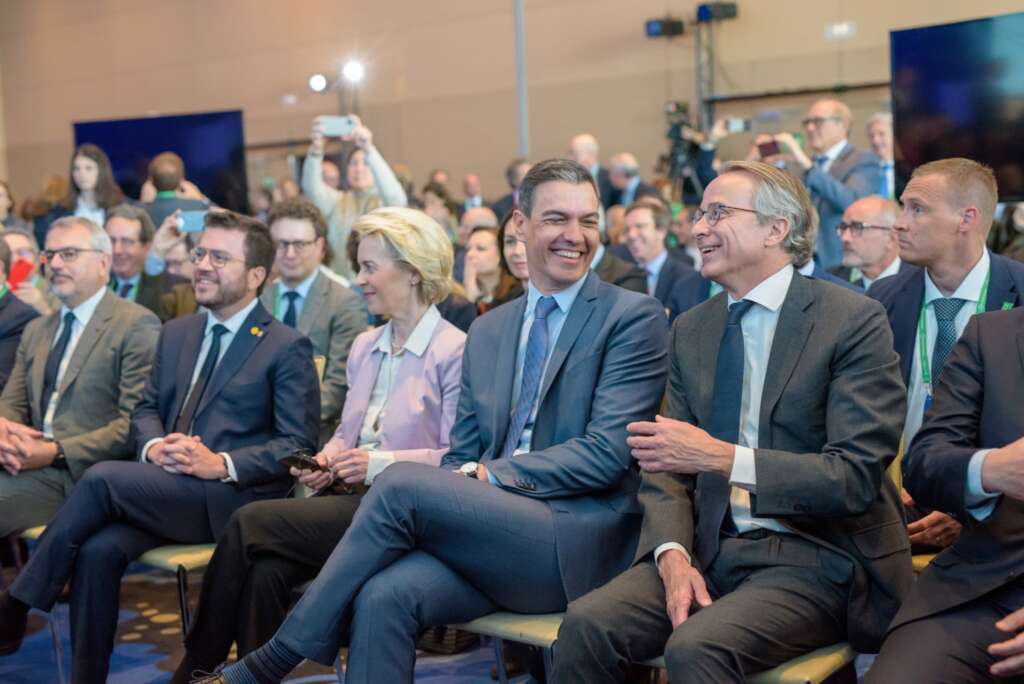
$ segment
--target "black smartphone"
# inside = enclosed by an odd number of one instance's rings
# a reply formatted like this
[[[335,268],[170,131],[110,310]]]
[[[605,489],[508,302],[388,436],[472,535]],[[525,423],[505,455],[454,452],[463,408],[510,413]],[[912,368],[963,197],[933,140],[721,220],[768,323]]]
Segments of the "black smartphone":
[[[759,144],[757,146],[760,156],[764,158],[780,154],[781,150],[777,141],[771,139],[771,141]]]
[[[289,467],[293,467],[299,470],[310,470],[322,472],[329,472],[328,468],[323,467],[313,459],[314,454],[310,451],[305,449],[299,449],[294,451],[289,455],[281,460],[281,463]]]

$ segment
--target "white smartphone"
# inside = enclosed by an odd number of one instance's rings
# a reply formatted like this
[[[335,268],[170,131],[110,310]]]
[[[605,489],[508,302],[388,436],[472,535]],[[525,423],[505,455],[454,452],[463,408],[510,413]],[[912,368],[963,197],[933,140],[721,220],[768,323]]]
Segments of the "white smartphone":
[[[355,120],[350,116],[337,116],[324,115],[316,117],[325,137],[342,137],[350,134],[356,127]]]

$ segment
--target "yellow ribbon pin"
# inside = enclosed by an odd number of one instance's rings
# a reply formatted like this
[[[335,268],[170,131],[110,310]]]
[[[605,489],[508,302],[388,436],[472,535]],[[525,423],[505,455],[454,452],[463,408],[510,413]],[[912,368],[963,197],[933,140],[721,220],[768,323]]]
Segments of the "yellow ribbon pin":
[[[259,338],[263,336],[265,332],[261,328],[257,326],[253,326],[250,330],[250,334],[254,336]]]

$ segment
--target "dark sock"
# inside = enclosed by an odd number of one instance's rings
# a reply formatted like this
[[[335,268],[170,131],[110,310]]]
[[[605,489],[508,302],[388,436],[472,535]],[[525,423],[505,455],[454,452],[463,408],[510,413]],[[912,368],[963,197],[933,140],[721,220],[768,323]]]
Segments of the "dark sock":
[[[241,660],[225,668],[221,674],[229,684],[277,684],[305,659],[304,657],[293,652],[273,637],[269,642],[247,655]]]

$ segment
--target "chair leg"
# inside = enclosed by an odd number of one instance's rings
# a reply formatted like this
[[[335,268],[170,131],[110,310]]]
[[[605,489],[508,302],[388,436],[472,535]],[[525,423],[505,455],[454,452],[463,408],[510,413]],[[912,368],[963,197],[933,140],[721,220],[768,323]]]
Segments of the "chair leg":
[[[67,680],[64,670],[64,665],[63,650],[60,631],[60,625],[59,616],[57,612],[60,608],[55,606],[53,610],[48,614],[47,618],[51,634],[54,656],[56,661],[59,684],[66,684]]]
[[[509,684],[508,675],[505,664],[504,655],[503,640],[492,636],[492,645],[496,662],[496,667],[498,675],[498,680],[500,684]]]
[[[340,651],[335,661],[335,665],[336,673],[339,684],[345,684],[345,666]]]
[[[183,640],[190,630],[192,620],[188,594],[188,575],[187,570],[183,565],[179,565],[177,569],[177,580],[179,599],[179,606],[181,617]]]
[[[552,682],[553,656],[553,647],[542,648],[543,665],[545,678],[545,682]]]

